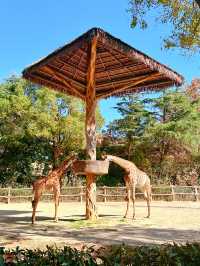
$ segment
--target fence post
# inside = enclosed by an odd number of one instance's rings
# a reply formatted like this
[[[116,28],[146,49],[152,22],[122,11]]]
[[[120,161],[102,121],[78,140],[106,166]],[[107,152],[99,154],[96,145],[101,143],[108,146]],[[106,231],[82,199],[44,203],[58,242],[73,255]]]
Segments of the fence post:
[[[103,189],[104,198],[104,202],[107,202],[106,194],[107,196],[106,186],[104,186]]]
[[[10,202],[11,194],[11,189],[12,188],[8,187],[8,191],[7,204],[11,203]]]
[[[194,200],[197,201],[198,201],[198,187],[196,186],[194,186]]]
[[[171,191],[172,197],[172,201],[175,201],[175,196],[174,189],[174,185],[171,185]]]
[[[81,186],[80,189],[80,203],[84,202],[83,201],[83,186]]]

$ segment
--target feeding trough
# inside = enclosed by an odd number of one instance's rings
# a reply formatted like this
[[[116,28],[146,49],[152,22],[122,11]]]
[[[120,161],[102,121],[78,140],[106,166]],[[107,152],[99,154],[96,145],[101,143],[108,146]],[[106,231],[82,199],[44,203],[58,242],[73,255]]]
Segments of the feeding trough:
[[[80,175],[88,175],[86,174],[101,175],[108,174],[109,165],[109,161],[91,160],[78,160],[74,162],[72,167],[75,174]]]

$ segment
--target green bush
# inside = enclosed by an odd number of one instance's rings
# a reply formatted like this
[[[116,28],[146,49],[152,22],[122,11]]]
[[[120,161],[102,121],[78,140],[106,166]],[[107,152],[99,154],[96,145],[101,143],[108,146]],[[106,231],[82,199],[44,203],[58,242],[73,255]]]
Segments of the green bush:
[[[186,245],[179,245],[174,243],[173,245],[168,244],[166,245],[156,245],[133,247],[123,246],[113,246],[108,250],[107,250],[102,258],[104,264],[109,266],[113,265],[118,266],[124,265],[139,266],[186,266],[200,265],[200,243],[195,243],[191,244],[187,243]]]
[[[175,244],[141,246],[135,247],[131,247],[123,245],[119,246],[113,246],[102,248],[95,250],[92,248],[84,248],[80,251],[74,248],[69,247],[65,247],[62,249],[55,247],[49,247],[45,250],[39,250],[19,249],[18,247],[14,250],[6,250],[4,247],[0,248],[0,266],[13,265],[18,265],[23,266],[27,265],[42,266],[44,265],[61,266],[92,266],[96,265],[115,266],[122,266],[124,265],[135,266],[191,266],[200,265],[200,243],[196,243],[181,245]]]
[[[46,250],[41,250],[37,249],[33,250],[27,249],[24,250],[17,247],[15,250],[5,250],[5,248],[0,248],[0,266],[12,265],[27,266],[25,265],[42,266],[61,266],[59,265],[66,266],[90,266],[97,265],[96,260],[92,255],[93,249],[88,248],[83,250],[79,251],[70,247],[65,247],[62,249],[55,247],[48,247],[48,245]]]

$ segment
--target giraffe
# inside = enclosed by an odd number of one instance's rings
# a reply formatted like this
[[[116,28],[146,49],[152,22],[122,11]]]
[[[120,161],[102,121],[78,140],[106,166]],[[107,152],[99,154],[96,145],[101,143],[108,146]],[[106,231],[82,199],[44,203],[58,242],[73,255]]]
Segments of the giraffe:
[[[101,158],[113,162],[117,164],[125,170],[124,180],[125,182],[127,193],[127,208],[125,213],[124,218],[127,218],[129,210],[130,202],[131,198],[132,199],[133,205],[133,220],[135,216],[135,188],[138,187],[144,194],[144,196],[147,202],[148,214],[146,218],[150,218],[150,211],[151,193],[151,189],[150,180],[146,173],[137,168],[135,164],[134,163],[116,156],[108,155],[107,155],[103,153]]]
[[[32,212],[32,224],[36,223],[35,222],[36,209],[40,198],[42,194],[45,190],[51,191],[53,190],[55,205],[55,212],[54,221],[58,223],[57,210],[58,212],[59,199],[60,195],[61,179],[67,169],[76,159],[76,156],[77,155],[73,154],[62,162],[60,166],[53,170],[46,176],[40,178],[34,182],[33,183],[33,195],[34,193],[32,204],[33,211]]]

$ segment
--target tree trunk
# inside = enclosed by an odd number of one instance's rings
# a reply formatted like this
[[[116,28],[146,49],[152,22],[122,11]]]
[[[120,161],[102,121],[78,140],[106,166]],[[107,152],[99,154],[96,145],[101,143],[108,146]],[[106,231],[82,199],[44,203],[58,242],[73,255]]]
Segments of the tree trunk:
[[[97,41],[97,37],[94,37],[91,42],[91,46],[90,49],[91,49],[88,68],[87,81],[86,104],[86,144],[87,156],[92,160],[96,160],[96,123],[95,118],[96,102],[95,79],[96,52]],[[97,217],[96,202],[96,176],[89,173],[86,177],[86,219],[96,219]]]
[[[55,142],[54,141],[53,148],[53,169],[56,169],[58,166],[58,160],[62,152],[62,150],[63,149],[59,148],[59,144]]]
[[[132,146],[132,145],[131,141],[129,141],[128,144],[128,159],[130,162],[131,158]]]
[[[158,179],[161,180],[163,171],[162,167],[163,159],[164,161],[165,151],[165,142],[163,139],[160,146],[160,153],[159,166],[160,166],[159,168]]]

